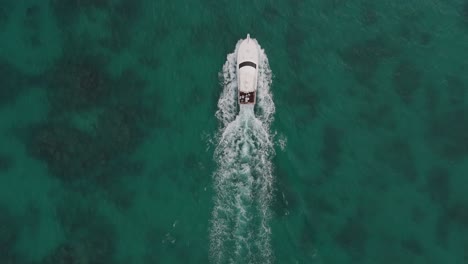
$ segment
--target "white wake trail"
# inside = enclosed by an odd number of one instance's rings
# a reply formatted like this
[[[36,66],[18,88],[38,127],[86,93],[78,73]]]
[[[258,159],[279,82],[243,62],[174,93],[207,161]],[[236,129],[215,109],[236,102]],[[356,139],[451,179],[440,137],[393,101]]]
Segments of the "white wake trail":
[[[271,160],[274,154],[273,137],[270,131],[270,125],[273,120],[275,109],[270,89],[271,81],[271,72],[266,55],[261,48],[260,53],[257,90],[257,105],[238,105],[237,98],[236,58],[239,41],[234,53],[228,55],[227,60],[220,75],[224,89],[218,102],[218,108],[216,115],[220,122],[220,129],[217,135],[217,144],[214,155],[217,165],[217,170],[213,175],[215,194],[214,208],[212,215],[210,235],[210,255],[213,263],[271,263],[273,258],[270,242],[271,236],[269,221],[271,217],[270,204],[272,199],[273,183],[272,165]]]

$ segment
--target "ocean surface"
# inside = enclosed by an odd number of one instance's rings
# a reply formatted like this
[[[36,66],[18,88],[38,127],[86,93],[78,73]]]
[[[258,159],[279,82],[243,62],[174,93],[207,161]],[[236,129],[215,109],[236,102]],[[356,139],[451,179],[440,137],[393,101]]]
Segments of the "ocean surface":
[[[366,0],[266,1],[35,0],[0,0],[0,264],[37,264],[270,263],[457,264],[468,264],[468,0],[410,0],[376,1]],[[259,100],[255,108],[239,108],[236,102],[235,56],[238,43],[249,33],[260,45]]]

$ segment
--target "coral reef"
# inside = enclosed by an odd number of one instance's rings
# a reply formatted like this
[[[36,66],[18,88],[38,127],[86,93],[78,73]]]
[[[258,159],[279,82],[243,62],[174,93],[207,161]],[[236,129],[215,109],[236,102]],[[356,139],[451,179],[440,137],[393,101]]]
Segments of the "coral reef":
[[[468,155],[468,114],[468,108],[458,108],[458,109],[434,115],[428,124],[427,139],[429,143],[439,155],[450,160],[460,160],[464,158]]]
[[[286,44],[288,56],[292,70],[297,71],[301,71],[303,65],[304,67],[304,61],[301,48],[306,39],[306,33],[301,27],[300,23],[292,23],[288,25],[285,40],[286,38]]]
[[[303,127],[311,123],[317,116],[317,111],[319,108],[320,98],[316,91],[312,90],[306,86],[303,82],[297,81],[291,85],[289,91],[285,94],[285,98],[289,105],[294,105],[297,107],[297,111],[294,111],[295,125],[299,127]]]
[[[0,4],[0,32],[2,31],[9,18],[10,11],[9,13],[9,11],[11,7],[11,3],[10,3],[7,1],[5,1],[5,4],[3,1],[1,6]]]
[[[447,84],[447,88],[446,90],[448,94],[450,106],[454,108],[454,109],[461,108],[464,106],[466,99],[467,92],[468,88],[468,85],[464,83],[460,77],[456,75],[450,75],[446,77]]]
[[[420,241],[414,238],[411,238],[407,239],[403,239],[401,242],[401,247],[413,254],[419,256],[423,255],[424,251],[424,249]]]
[[[138,18],[141,14],[142,10],[142,4],[140,0],[120,0],[110,8],[110,14],[109,19],[107,23],[108,31],[110,35],[102,40],[101,43],[104,47],[110,50],[115,52],[119,52],[123,49],[127,47],[131,44],[132,34],[136,32],[134,25]]]
[[[415,65],[410,62],[406,61],[400,61],[394,70],[393,75],[393,87],[396,93],[404,103],[409,104],[413,101],[414,94],[418,90],[421,85],[421,81],[422,75],[419,70],[415,66]]]
[[[397,52],[396,48],[391,45],[391,42],[387,41],[384,37],[379,36],[370,39],[358,42],[347,47],[342,51],[339,54],[343,61],[348,67],[358,81],[363,84],[368,84],[373,79],[374,75],[377,70],[379,65],[386,59],[396,56]]]
[[[435,227],[435,232],[436,244],[441,247],[443,248],[447,248],[447,245],[450,234],[450,232],[453,227],[450,220],[445,211],[442,211],[437,217]]]
[[[15,252],[15,244],[21,227],[19,223],[16,218],[8,208],[0,204],[0,263],[17,263],[17,256]]]
[[[66,45],[61,58],[54,65],[43,77],[48,86],[47,93],[51,107],[47,120],[31,126],[25,139],[28,151],[32,156],[46,163],[53,175],[57,176],[65,182],[71,182],[87,179],[102,185],[108,184],[111,179],[131,170],[132,165],[124,161],[128,155],[134,151],[153,127],[168,125],[161,114],[162,103],[151,104],[147,103],[151,97],[143,96],[147,83],[131,70],[126,70],[116,76],[108,72],[109,61],[104,55],[86,49],[78,43]]]
[[[133,170],[131,162],[124,162],[123,158],[133,151],[143,140],[145,133],[140,117],[141,112],[138,108],[123,107],[104,111],[98,118],[91,132],[83,131],[66,121],[51,121],[35,125],[30,128],[30,132],[27,142],[28,151],[34,157],[45,162],[52,174],[57,176],[65,182],[72,182],[87,179],[104,186],[112,179],[125,172],[138,172]]]
[[[64,26],[68,26],[76,21],[80,13],[88,14],[94,9],[103,10],[109,7],[112,0],[51,0],[50,3],[52,9],[55,16],[58,20],[60,25]]]
[[[462,19],[465,24],[468,25],[468,1],[466,0],[462,3],[462,4],[459,12]]]
[[[311,192],[307,197],[307,204],[310,211],[313,215],[319,215],[323,216],[328,215],[333,215],[338,213],[338,210],[336,206],[331,202],[329,198],[325,197],[324,196],[323,194],[319,194]]]
[[[130,45],[132,40],[131,34],[135,32],[134,22],[136,23],[142,11],[142,1],[120,0],[115,1],[107,0],[63,0],[52,0],[51,3],[52,10],[60,23],[62,31],[67,34],[67,38],[75,42],[79,41],[83,38],[82,34],[78,36],[69,33],[76,30],[77,23],[82,16],[94,23],[99,23],[106,28],[106,33],[97,37],[97,39],[90,39],[94,44],[99,45],[110,51],[119,52]],[[106,18],[98,21],[98,17]],[[89,33],[87,30],[84,31]]]
[[[323,164],[322,169],[326,177],[327,176],[333,176],[334,172],[338,167],[340,163],[342,149],[341,146],[341,142],[342,134],[339,129],[328,124],[324,127],[323,132],[323,141],[322,139],[323,145],[320,154],[321,159]]]
[[[365,99],[364,98],[363,103],[358,112],[359,120],[362,120],[365,125],[371,130],[380,128],[385,129],[391,130],[395,128],[395,124],[393,112],[393,106],[374,97],[370,96]]]
[[[27,144],[29,153],[34,157],[46,162],[51,173],[65,180],[71,180],[76,179],[80,176],[86,175],[86,172],[95,168],[105,159],[95,148],[96,147],[91,136],[75,128],[65,124],[55,123],[51,122],[34,126],[30,128],[32,132]]]
[[[391,170],[400,180],[408,182],[413,183],[418,179],[418,173],[414,159],[412,151],[411,146],[407,141],[402,138],[397,137],[389,140],[390,141],[384,141],[376,147],[375,152],[375,156],[376,160],[389,167]]]
[[[439,167],[435,167],[431,169],[426,177],[426,189],[432,201],[441,206],[446,206],[450,196],[451,190],[451,183],[450,178],[451,180],[450,173],[444,168]]]
[[[88,262],[85,256],[82,256],[83,252],[79,252],[80,248],[76,246],[71,245],[64,243],[55,248],[52,253],[44,258],[41,262],[41,264],[87,264]]]
[[[26,8],[23,20],[25,42],[31,47],[37,47],[41,45],[41,39],[40,37],[42,9],[39,5],[33,5]]]
[[[350,257],[354,260],[358,260],[364,258],[366,251],[366,244],[368,240],[368,232],[362,220],[358,216],[354,216],[348,218],[346,222],[335,236],[334,241],[346,251]]]
[[[363,2],[361,5],[361,9],[360,20],[363,25],[367,26],[371,26],[377,24],[379,20],[379,16],[374,6],[369,2]]]
[[[433,117],[438,111],[438,110],[440,103],[440,96],[436,88],[430,85],[424,88],[423,103],[425,110],[429,117]]]
[[[277,9],[275,5],[268,3],[267,3],[262,11],[262,17],[266,19],[269,23],[273,23],[274,22],[281,17],[281,12]]]
[[[0,153],[0,172],[3,172],[8,170],[12,167],[13,163],[13,161],[11,157],[4,154]]]
[[[86,52],[80,52],[80,48],[74,47],[70,47],[66,50],[70,53],[65,53],[59,61],[57,61],[51,72],[47,76],[50,87],[48,91],[49,100],[54,111],[62,112],[67,111],[78,111],[97,106],[104,103],[112,91],[113,83],[106,70],[106,61],[103,56],[91,55]]]
[[[57,215],[59,222],[65,234],[65,241],[61,244],[50,254],[43,259],[43,264],[62,263],[90,264],[113,263],[115,251],[116,233],[108,218],[98,211],[96,207],[84,200],[79,196],[68,195],[57,208]]]
[[[413,206],[411,209],[410,216],[411,220],[417,225],[419,225],[423,223],[426,220],[427,216],[427,212],[422,209],[421,207],[417,206]]]
[[[12,65],[0,59],[0,108],[5,105],[14,101],[20,93],[24,90],[27,85],[31,83],[32,77],[27,75],[23,73]]]

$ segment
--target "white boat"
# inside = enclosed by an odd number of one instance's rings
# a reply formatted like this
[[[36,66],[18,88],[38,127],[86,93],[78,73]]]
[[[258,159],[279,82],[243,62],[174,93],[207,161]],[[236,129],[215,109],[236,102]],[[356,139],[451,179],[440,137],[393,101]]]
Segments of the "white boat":
[[[251,39],[249,34],[247,34],[247,38],[242,41],[238,49],[237,54],[237,69],[238,91],[238,96],[239,104],[255,104],[256,100],[257,80],[258,71],[259,51],[259,47],[257,42],[255,39]]]

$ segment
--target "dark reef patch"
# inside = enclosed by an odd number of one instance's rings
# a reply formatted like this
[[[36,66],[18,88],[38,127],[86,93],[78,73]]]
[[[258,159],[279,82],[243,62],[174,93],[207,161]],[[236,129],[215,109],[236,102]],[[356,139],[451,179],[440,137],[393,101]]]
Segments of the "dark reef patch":
[[[262,17],[266,19],[268,21],[266,22],[272,23],[274,22],[281,17],[281,12],[273,5],[269,3],[268,2],[262,12]]]
[[[13,165],[13,161],[11,157],[4,154],[0,153],[0,173],[9,170]]]
[[[59,22],[61,29],[68,39],[74,39],[75,42],[79,41],[83,41],[83,35],[75,36],[73,28],[81,15],[95,22],[97,13],[105,14],[106,19],[103,25],[106,29],[107,35],[99,40],[99,44],[112,51],[118,52],[127,47],[133,40],[131,36],[134,29],[134,25],[142,11],[141,0],[119,0],[115,1],[107,0],[52,0],[51,5],[53,12]]]
[[[374,38],[358,42],[351,45],[338,53],[349,69],[360,83],[367,84],[372,80],[377,69],[381,62],[386,59],[395,56],[396,52],[395,48],[391,46],[390,42],[386,41],[383,37],[376,37]]]
[[[4,28],[9,19],[10,12],[11,8],[11,3],[8,1],[2,1],[2,3],[0,6],[0,30],[1,32]]]
[[[114,25],[120,28],[123,27],[129,27],[134,20],[138,19],[141,14],[142,10],[142,0],[120,0],[113,6],[112,11],[112,18],[116,20],[113,22],[117,24]]]
[[[144,255],[143,259],[144,259],[143,263],[148,264],[159,263],[160,258],[163,253],[164,248],[161,246],[154,246],[157,245],[163,241],[165,235],[164,231],[159,229],[154,228],[145,233],[145,239],[146,243],[145,244]]]
[[[439,215],[436,222],[435,231],[435,236],[437,244],[442,247],[446,247],[450,233],[450,231],[453,227],[451,222],[447,215],[446,215],[444,211],[443,213]]]
[[[39,5],[31,5],[25,9],[24,15],[23,22],[25,37],[24,41],[31,47],[36,47],[42,44],[40,35],[42,14],[42,10]]]
[[[454,75],[451,75],[446,78],[447,84],[447,88],[446,90],[448,94],[450,106],[454,108],[454,109],[459,108],[464,106],[466,96],[468,89],[468,85],[465,84],[458,76]]]
[[[141,105],[135,105],[131,106],[123,105],[118,105],[113,108],[107,108],[99,117],[96,128],[96,143],[99,143],[102,147],[102,152],[111,155],[111,152],[118,151],[125,153],[132,152],[136,146],[138,146],[149,132],[145,128],[151,128],[149,119],[150,111]]]
[[[134,205],[135,200],[138,190],[134,189],[132,184],[130,184],[134,178],[142,174],[141,165],[134,163],[126,161],[122,161],[123,165],[115,166],[114,170],[109,170],[106,176],[100,178],[106,179],[98,183],[102,189],[104,189],[106,200],[110,201],[115,207],[122,211],[131,209]],[[120,176],[120,178],[116,180],[116,175]]]
[[[192,152],[188,154],[184,159],[183,165],[185,170],[188,171],[193,171],[197,169],[198,169],[199,163],[199,157],[194,153]]]
[[[345,7],[348,1],[346,0],[329,0],[331,1],[327,1],[323,2],[323,11],[328,13],[332,12],[336,12],[336,11]],[[302,0],[301,3],[303,2]]]
[[[306,39],[306,32],[301,28],[300,23],[292,23],[288,25],[285,38],[286,40],[286,50],[288,54],[288,57],[290,61],[289,65],[291,65],[293,70],[297,72],[297,71],[301,72],[302,67],[305,63],[303,61],[304,57],[302,53],[302,46]]]
[[[83,179],[89,179],[103,187],[118,176],[127,173],[132,175],[139,174],[130,162],[126,162],[128,155],[134,151],[155,126],[165,126],[165,122],[159,111],[161,104],[150,104],[145,101],[141,94],[147,83],[140,79],[134,74],[127,72],[114,79],[104,72],[103,63],[96,63],[88,57],[84,57],[83,61],[64,65],[61,61],[57,67],[69,67],[61,76],[51,80],[52,84],[47,92],[52,106],[48,120],[29,127],[27,135],[24,139],[29,153],[34,157],[45,162],[52,174],[67,182],[74,182]],[[93,112],[90,123],[85,129],[79,125],[73,122],[73,116],[89,112]]]
[[[12,65],[4,61],[0,60],[0,108],[5,104],[12,103],[17,97],[24,89],[27,85],[31,83],[32,76],[29,76],[23,73]]]
[[[81,52],[70,47],[69,54],[65,53],[59,61],[55,65],[52,71],[48,76],[51,89],[48,90],[48,97],[54,111],[63,112],[84,110],[84,109],[103,104],[112,92],[113,87],[113,83],[106,70],[106,59],[101,56],[91,55]]]
[[[387,164],[397,175],[403,177],[401,178],[405,180],[412,183],[416,181],[418,177],[416,166],[414,162],[414,157],[409,143],[401,138],[395,138],[388,141],[384,141],[381,145],[377,147],[375,151],[375,155],[376,159],[382,163]]]
[[[308,87],[302,82],[299,81],[292,84],[289,90],[285,96],[288,104],[294,105],[297,110],[295,111],[294,116],[296,120],[295,125],[299,127],[303,127],[312,122],[317,116],[317,111],[320,103],[320,99],[319,95]]]
[[[419,88],[421,84],[422,75],[419,71],[415,66],[415,65],[410,62],[406,61],[400,61],[396,67],[393,72],[393,87],[396,93],[404,103],[409,104],[412,102],[415,93]]]
[[[201,93],[202,89],[197,85],[192,85],[195,87],[186,94],[190,95],[185,98],[181,111],[186,112],[190,112],[192,108],[193,109],[200,105],[204,99],[202,98],[206,98],[202,92]]]
[[[422,45],[426,45],[429,43],[423,43],[430,39],[426,37],[432,38],[425,33],[428,27],[423,23],[426,18],[426,12],[421,9],[407,8],[403,7],[397,11],[397,18],[394,19],[394,22],[399,22],[399,25],[394,25],[394,36],[400,38],[400,44],[407,45],[412,45],[417,44]]]
[[[428,127],[428,141],[433,147],[439,155],[451,160],[460,160],[468,155],[468,108],[459,108],[455,110],[436,115],[430,121]]]
[[[355,216],[356,217],[349,217],[344,225],[339,232],[335,236],[334,241],[340,246],[350,255],[352,259],[357,260],[362,259],[365,254],[366,246],[368,239],[368,233],[363,222],[359,217]]]
[[[153,52],[145,54],[144,54],[139,58],[138,62],[142,65],[152,70],[156,70],[159,69],[162,63],[161,64],[161,59],[158,55]]]
[[[466,203],[460,202],[456,202],[456,203],[448,207],[447,212],[447,217],[452,221],[456,223],[462,227],[466,229],[468,229],[468,204]]]
[[[77,19],[81,12],[88,13],[94,9],[97,10],[103,10],[108,9],[112,0],[51,0],[50,4],[54,14],[57,18],[60,23],[59,24],[63,26],[67,26],[74,22]]]
[[[374,98],[370,97],[370,99],[363,100],[365,103],[362,108],[359,109],[359,119],[362,120],[367,127],[372,129],[379,128],[384,128],[390,130],[395,127],[395,123],[393,119],[392,109],[392,105],[379,101]]]
[[[148,80],[141,77],[136,70],[132,68],[125,71],[113,81],[113,85],[111,97],[107,100],[108,104],[106,106],[107,110],[112,111],[116,109],[120,111],[125,111],[124,116],[124,121],[136,128],[142,133],[146,135],[144,131],[149,132],[148,129],[156,127],[159,128],[166,128],[171,126],[171,121],[163,116],[163,111],[165,104],[165,100],[159,93],[154,91],[150,94],[145,93],[149,85]]]
[[[434,167],[436,168],[432,168],[427,176],[426,183],[426,189],[430,196],[431,200],[442,206],[446,205],[450,196],[451,191],[450,186],[450,180],[451,178],[449,172],[444,168],[438,167]]]
[[[413,206],[411,210],[411,219],[414,223],[418,225],[423,223],[423,222],[426,218],[426,213],[422,208],[418,206]]]
[[[412,28],[405,23],[403,23],[400,27],[398,32],[401,37],[405,39],[405,41],[409,41],[411,40],[413,36],[413,32]]]
[[[123,175],[139,175],[140,171],[135,166],[129,157],[143,141],[154,127],[162,128],[169,125],[162,115],[163,100],[157,95],[149,95],[145,93],[148,83],[133,68],[125,69],[120,73],[111,74],[108,69],[110,64],[108,58],[87,48],[87,46],[79,43],[67,43],[64,48],[62,56],[49,71],[42,76],[43,81],[47,83],[47,95],[51,106],[47,119],[34,125],[30,126],[22,139],[25,143],[29,154],[35,158],[46,163],[51,173],[66,182],[71,183],[87,180],[104,188],[110,185]],[[125,197],[116,197],[115,200],[123,204],[130,204]]]
[[[142,9],[142,4],[140,0],[120,0],[110,8],[110,17],[108,23],[108,32],[110,32],[110,37],[103,40],[101,43],[105,47],[115,52],[118,52],[125,48],[129,46],[132,40],[132,34],[134,30],[134,24],[138,18],[141,13]]]
[[[56,123],[46,123],[44,124],[36,125],[30,128],[31,134],[27,140],[27,150],[33,157],[46,162],[50,171],[55,175],[65,180],[70,180],[77,179],[87,174],[86,172],[94,169],[104,161],[105,155],[99,152],[92,137],[84,132],[69,125]]]
[[[339,129],[328,124],[325,127],[323,131],[323,141],[322,139],[323,144],[322,148],[320,152],[320,156],[323,164],[322,169],[326,176],[332,176],[335,170],[339,167],[341,156],[342,149],[341,146],[341,142],[342,134]]]
[[[16,254],[14,252],[16,240],[17,240],[21,226],[17,220],[8,208],[0,204],[0,263],[15,263],[16,258]]]
[[[325,197],[323,195],[315,194],[314,192],[310,192],[307,196],[307,198],[306,202],[308,206],[309,210],[312,214],[313,215],[331,215],[336,214],[338,208]]]
[[[438,109],[440,101],[440,97],[438,92],[437,89],[430,85],[424,88],[424,105],[425,109],[429,116],[434,116]]]
[[[448,248],[448,241],[452,233],[456,233],[462,235],[462,236],[468,233],[468,203],[460,201],[456,201],[456,202],[441,209],[436,221],[435,230],[435,235],[436,241],[438,245],[444,248]]]
[[[424,46],[425,46],[429,45],[432,41],[433,37],[430,33],[426,32],[421,32],[419,36],[419,43]]]
[[[370,2],[363,2],[361,6],[361,8],[360,12],[361,12],[360,16],[360,20],[363,25],[367,26],[371,26],[376,24],[377,22],[378,24],[379,17],[375,8]]]
[[[68,197],[57,209],[57,216],[64,232],[65,236],[65,242],[56,249],[51,255],[46,258],[57,261],[66,261],[66,259],[73,259],[74,261],[85,260],[83,263],[97,264],[104,263],[114,263],[114,256],[116,249],[115,247],[117,235],[113,227],[108,218],[98,213],[95,205],[85,202],[80,197],[72,198]]]
[[[367,186],[365,187],[371,189],[379,193],[383,193],[388,191],[391,184],[389,183],[389,179],[386,177],[377,177],[374,175],[380,175],[383,173],[378,165],[370,164],[367,166],[367,170],[362,173],[360,178],[358,182],[363,186]]]
[[[41,261],[41,264],[82,264],[86,263],[86,256],[83,256],[83,252],[80,252],[79,246],[75,246],[67,243],[63,243],[56,248],[48,255]]]
[[[92,134],[81,130],[64,121],[50,122],[35,125],[30,128],[31,132],[26,140],[28,152],[34,157],[45,162],[52,174],[67,182],[79,181],[84,178],[89,179],[105,187],[112,179],[123,173],[138,174],[138,171],[133,170],[131,164],[125,161],[128,154],[134,151],[136,147],[140,144],[146,135],[145,127],[146,123],[142,121],[141,110],[136,107],[129,107],[122,106],[111,109],[107,109],[99,116]]]
[[[465,23],[468,23],[468,0],[465,0],[462,5],[460,10],[460,14],[462,18]]]
[[[163,102],[159,95],[154,96],[150,98],[147,96],[142,96],[142,94],[148,85],[148,81],[146,79],[142,79],[138,73],[136,68],[131,68],[124,71],[117,77],[112,81],[113,87],[110,99],[107,101],[112,104],[125,105],[131,106],[130,105],[140,106],[143,109],[147,109],[150,105],[143,103],[146,101],[143,99],[151,99],[151,104],[157,105],[150,108],[157,108],[161,107]]]
[[[424,251],[424,249],[422,245],[421,246],[421,242],[416,239],[412,238],[408,238],[410,239],[405,239],[401,241],[401,244],[402,248],[410,252],[415,255],[419,256],[423,255]]]
[[[191,28],[189,40],[194,51],[201,53],[207,52],[206,49],[210,47],[207,46],[206,39],[214,39],[214,35],[215,33],[206,29],[215,26],[204,23],[199,24],[195,25]],[[164,41],[167,36],[169,36],[170,32],[168,28],[163,25],[159,25],[156,30],[160,31],[162,33],[156,33],[154,39],[158,39],[154,45],[158,45]]]

